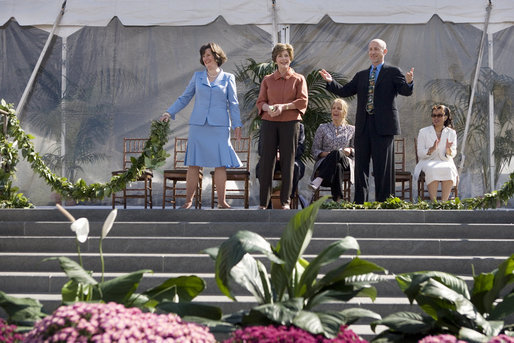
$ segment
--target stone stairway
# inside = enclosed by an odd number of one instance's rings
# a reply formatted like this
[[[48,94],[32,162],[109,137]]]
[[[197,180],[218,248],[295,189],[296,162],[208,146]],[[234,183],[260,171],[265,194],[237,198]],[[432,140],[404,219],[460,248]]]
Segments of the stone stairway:
[[[426,270],[438,270],[462,276],[471,286],[473,273],[490,272],[514,251],[514,210],[456,211],[354,210],[320,210],[316,221],[313,239],[306,252],[306,258],[311,259],[333,241],[348,236],[356,237],[361,249],[361,258],[374,262],[389,271],[388,281],[378,284],[378,297],[375,302],[365,298],[353,299],[346,307],[362,306],[384,316],[397,311],[413,310],[394,280],[394,274]],[[257,232],[275,245],[294,211],[241,209],[227,210],[147,210],[137,209],[118,210],[116,221],[103,246],[107,278],[142,269],[151,269],[154,273],[145,275],[139,287],[141,291],[158,284],[170,277],[194,274],[206,280],[207,288],[195,301],[221,306],[224,315],[253,305],[253,296],[240,290],[235,303],[222,295],[214,281],[214,262],[201,250],[217,246],[240,229]],[[12,295],[37,298],[44,304],[44,311],[50,314],[60,303],[60,289],[67,279],[56,261],[41,261],[47,257],[64,256],[77,259],[75,237],[66,218],[54,208],[26,209],[0,209],[0,290]],[[102,224],[109,213],[109,207],[67,207],[75,218],[85,217],[89,219],[91,231],[88,241],[80,246],[85,269],[94,271],[93,276],[99,281],[101,268],[98,247]],[[366,323],[359,322],[353,329],[364,337],[371,337],[372,333]],[[341,308],[341,305],[327,305],[331,309]]]

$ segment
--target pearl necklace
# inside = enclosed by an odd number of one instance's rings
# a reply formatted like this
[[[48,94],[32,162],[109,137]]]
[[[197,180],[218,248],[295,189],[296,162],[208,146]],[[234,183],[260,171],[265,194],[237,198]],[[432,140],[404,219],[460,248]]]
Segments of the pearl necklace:
[[[207,74],[210,79],[214,79],[218,76],[219,72],[219,71],[217,72],[213,75],[210,74],[208,70],[207,69]]]

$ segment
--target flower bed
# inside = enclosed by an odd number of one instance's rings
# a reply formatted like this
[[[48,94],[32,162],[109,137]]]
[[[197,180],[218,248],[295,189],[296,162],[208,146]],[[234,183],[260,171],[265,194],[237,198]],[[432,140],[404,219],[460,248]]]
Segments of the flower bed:
[[[235,331],[230,338],[224,341],[224,343],[367,343],[346,326],[342,326],[337,337],[331,339],[327,338],[322,335],[313,335],[306,331],[292,326],[276,326],[270,325],[268,326],[251,326]]]
[[[27,334],[25,341],[34,343],[47,341],[56,342],[172,342],[215,343],[215,338],[207,328],[191,323],[183,322],[181,318],[174,314],[164,314],[146,313],[137,308],[126,308],[122,305],[112,302],[107,304],[93,303],[76,303],[70,306],[61,306],[51,315],[36,323],[33,330]]]

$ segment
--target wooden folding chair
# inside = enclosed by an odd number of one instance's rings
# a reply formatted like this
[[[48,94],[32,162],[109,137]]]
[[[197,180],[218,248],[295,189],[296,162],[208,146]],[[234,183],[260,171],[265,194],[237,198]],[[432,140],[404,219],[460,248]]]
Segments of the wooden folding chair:
[[[411,172],[405,170],[405,138],[396,138],[394,141],[394,152],[395,174],[395,193],[398,192],[399,196],[402,200],[408,200],[411,202],[413,201],[413,197],[412,182],[413,177]],[[400,183],[400,187],[401,188],[397,189],[396,184]]]
[[[119,199],[121,199],[125,210],[127,206],[127,198],[139,198],[144,199],[144,204],[145,210],[148,206],[152,209],[152,184],[153,172],[150,170],[145,170],[137,180],[129,184],[121,191],[117,193],[112,192],[112,208],[114,209]],[[123,173],[131,167],[131,158],[138,158],[143,152],[148,139],[144,138],[124,138],[123,165],[123,170],[115,171],[111,172],[113,176],[119,175]]]
[[[187,138],[175,138],[174,155],[174,160],[173,169],[164,170],[163,175],[163,197],[162,208],[164,209],[167,202],[171,203],[175,210],[177,203],[177,198],[186,198],[186,176],[188,167],[184,165],[187,147]],[[201,208],[203,171],[200,170],[198,183],[195,195],[195,208]]]
[[[299,195],[298,190],[297,188],[295,192],[291,197],[290,208],[293,209],[298,209],[299,201]],[[274,171],[273,180],[276,181],[282,182],[282,175],[280,170],[276,170]],[[273,199],[276,197],[272,194],[271,198]],[[277,197],[280,198],[280,196]]]
[[[239,142],[234,138],[231,139],[232,145],[236,153],[239,157],[242,163],[242,166],[238,168],[226,168],[227,176],[227,181],[235,181],[235,186],[230,188],[227,182],[225,199],[240,199],[244,200],[244,208],[249,208],[249,196],[250,166],[251,137],[247,137],[245,138],[241,138]],[[211,201],[211,208],[214,208],[214,204],[218,202],[214,178],[214,171],[211,171],[212,182]]]
[[[421,171],[419,176],[418,179],[417,185],[418,189],[418,199],[421,200],[426,200],[430,199],[428,192],[428,189],[425,189],[425,175],[423,171]],[[458,197],[458,185],[454,186],[453,185],[450,195],[450,199],[452,198],[451,193],[453,193],[453,198]],[[418,162],[417,146],[417,138],[414,138],[414,144],[416,155],[416,165],[419,161]],[[437,198],[440,199],[441,195],[441,189],[439,188],[438,187]]]

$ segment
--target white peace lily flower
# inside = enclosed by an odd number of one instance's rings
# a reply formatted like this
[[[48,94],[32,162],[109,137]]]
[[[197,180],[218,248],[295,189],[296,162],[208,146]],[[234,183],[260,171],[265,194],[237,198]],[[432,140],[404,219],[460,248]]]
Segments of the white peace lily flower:
[[[112,210],[106,219],[103,225],[102,230],[102,234],[101,239],[103,239],[107,236],[110,231],[112,227],[114,222],[117,215],[117,209],[113,209],[115,210]]]
[[[78,220],[74,221],[71,225],[71,230],[76,233],[77,239],[80,243],[84,243],[87,240],[89,232],[89,222],[87,218],[79,218]]]

